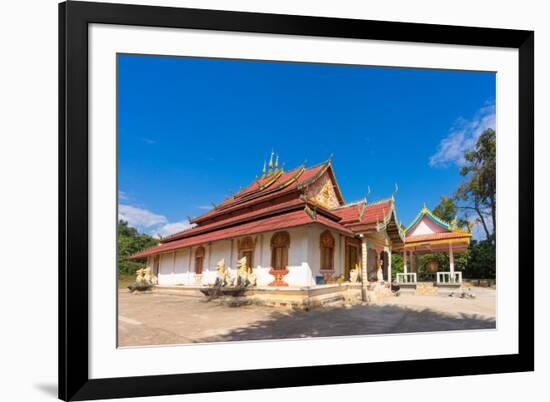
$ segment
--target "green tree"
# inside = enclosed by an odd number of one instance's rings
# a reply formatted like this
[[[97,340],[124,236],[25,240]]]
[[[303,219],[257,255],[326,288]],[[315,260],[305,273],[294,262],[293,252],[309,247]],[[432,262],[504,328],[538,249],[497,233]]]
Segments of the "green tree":
[[[472,240],[469,248],[469,252],[467,264],[464,275],[468,278],[493,279],[496,275],[496,258],[495,247],[491,240],[482,240],[480,241]]]
[[[393,253],[391,254],[392,268],[392,277],[396,277],[397,272],[398,273],[403,273],[404,269],[403,258],[401,254],[402,253]]]
[[[469,230],[469,223],[466,217],[462,216],[459,208],[456,204],[456,196],[446,197],[442,195],[440,198],[440,202],[431,210],[435,215],[446,221],[450,223],[455,219],[457,219],[456,223],[457,227],[465,230]]]
[[[464,153],[465,164],[460,170],[461,175],[467,178],[460,185],[457,190],[455,196],[460,203],[458,207],[463,210],[472,212],[482,227],[487,239],[494,243],[496,227],[496,135],[495,131],[491,129],[487,129],[481,134],[476,143],[475,149]]]
[[[127,259],[129,256],[148,247],[158,244],[158,240],[146,234],[140,233],[135,228],[128,226],[128,222],[119,219],[117,226],[118,267],[119,272],[125,274],[134,274],[136,270],[145,266],[145,260],[139,260],[136,261]]]

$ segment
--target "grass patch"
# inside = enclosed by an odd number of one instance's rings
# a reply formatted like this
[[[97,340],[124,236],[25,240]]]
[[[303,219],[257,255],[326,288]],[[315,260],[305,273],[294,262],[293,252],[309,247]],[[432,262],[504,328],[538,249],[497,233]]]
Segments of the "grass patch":
[[[121,274],[119,274],[118,279],[118,287],[119,289],[123,288],[127,288],[130,285],[135,282],[135,275]]]

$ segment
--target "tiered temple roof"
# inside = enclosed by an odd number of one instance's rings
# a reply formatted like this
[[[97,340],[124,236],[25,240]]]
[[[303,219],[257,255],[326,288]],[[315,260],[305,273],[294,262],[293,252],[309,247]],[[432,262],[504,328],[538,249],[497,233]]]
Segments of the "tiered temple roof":
[[[386,230],[393,241],[402,243],[404,238],[396,217],[393,197],[369,204],[364,200],[346,205],[336,181],[331,161],[330,160],[308,168],[303,165],[286,172],[270,162],[270,169],[267,173],[264,169],[262,176],[206,213],[189,221],[197,226],[161,239],[161,244],[134,254],[131,258],[135,259],[173,250],[225,239],[312,224],[319,224],[350,237],[359,232]],[[311,196],[314,191],[329,198],[331,202],[321,202],[325,199]]]

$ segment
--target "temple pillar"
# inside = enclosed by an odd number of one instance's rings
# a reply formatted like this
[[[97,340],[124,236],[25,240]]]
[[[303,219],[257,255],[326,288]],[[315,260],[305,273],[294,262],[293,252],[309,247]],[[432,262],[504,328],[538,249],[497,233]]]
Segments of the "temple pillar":
[[[450,243],[449,246],[449,265],[451,274],[455,273],[454,272],[454,256],[453,252],[452,243]]]
[[[230,242],[230,253],[229,264],[229,268],[234,268],[233,261],[233,255],[234,243],[234,239],[231,239]]]
[[[367,240],[363,237],[361,240],[361,270],[362,292],[362,301],[367,302],[367,289],[368,283],[367,272],[368,250],[368,245]]]
[[[411,272],[415,272],[414,257],[414,255],[413,250],[410,250],[410,255],[409,253],[410,259],[410,268]]]
[[[407,251],[405,250],[403,250],[403,256],[404,272],[405,274],[408,273],[407,258]]]

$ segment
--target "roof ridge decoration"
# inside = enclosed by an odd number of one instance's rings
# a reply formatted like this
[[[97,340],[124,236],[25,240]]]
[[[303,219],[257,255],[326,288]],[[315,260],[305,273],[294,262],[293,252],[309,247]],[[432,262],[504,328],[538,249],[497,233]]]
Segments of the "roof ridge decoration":
[[[385,198],[379,199],[375,201],[368,203],[368,206],[371,206],[379,204],[386,202],[392,202],[394,201],[393,197],[387,197]]]
[[[304,210],[312,220],[316,221],[317,219],[317,215],[316,210],[315,208],[311,209],[307,203],[304,209]]]
[[[366,211],[367,205],[366,199],[365,197],[365,201],[366,202],[362,203],[361,209],[359,215],[359,221],[361,221],[365,211]]]
[[[366,200],[364,197],[363,199],[354,201],[332,208],[332,210],[336,210],[350,207],[363,203],[366,205]]]

